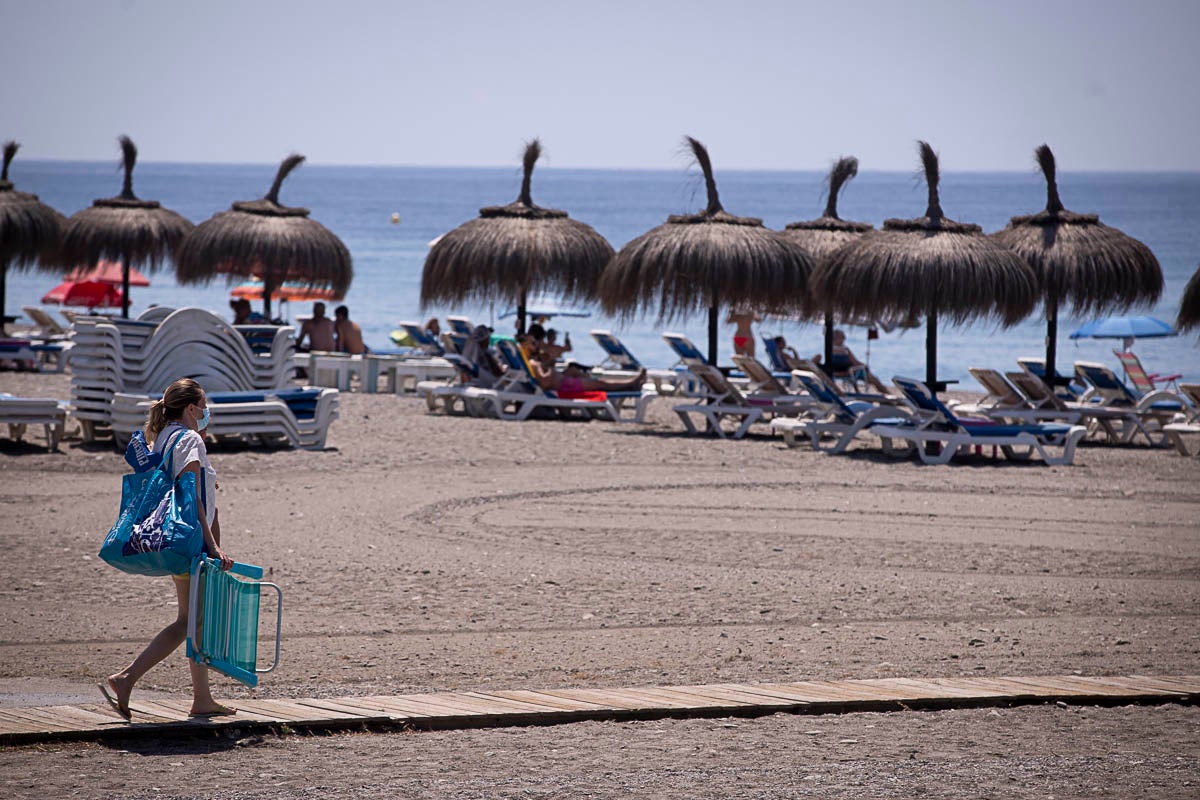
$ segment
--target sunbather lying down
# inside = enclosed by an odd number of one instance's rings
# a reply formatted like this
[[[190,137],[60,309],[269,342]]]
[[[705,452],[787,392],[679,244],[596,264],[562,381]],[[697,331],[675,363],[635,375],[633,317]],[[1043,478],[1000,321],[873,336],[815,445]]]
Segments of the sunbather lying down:
[[[607,381],[580,374],[567,374],[553,367],[547,367],[544,362],[533,359],[530,363],[535,378],[543,389],[565,394],[600,391],[605,392],[636,391],[641,389],[646,380],[646,370],[642,369],[632,379]]]

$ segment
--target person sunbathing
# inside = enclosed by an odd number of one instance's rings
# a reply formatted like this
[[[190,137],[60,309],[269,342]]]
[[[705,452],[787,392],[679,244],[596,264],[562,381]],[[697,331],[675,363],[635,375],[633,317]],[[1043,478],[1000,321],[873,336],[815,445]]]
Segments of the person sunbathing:
[[[607,392],[640,391],[646,379],[646,369],[642,369],[632,378],[620,381],[608,381],[594,378],[570,368],[566,371],[557,369],[547,355],[535,345],[532,349],[533,358],[527,358],[534,378],[542,389],[555,392],[561,396],[567,396],[590,392]]]

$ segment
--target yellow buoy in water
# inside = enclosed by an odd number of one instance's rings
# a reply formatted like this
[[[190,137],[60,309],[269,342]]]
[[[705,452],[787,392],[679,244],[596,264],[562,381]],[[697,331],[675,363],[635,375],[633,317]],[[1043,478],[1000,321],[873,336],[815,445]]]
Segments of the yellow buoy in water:
[[[391,215],[390,220],[392,224],[398,224],[400,221],[400,216],[398,212],[393,212]]]

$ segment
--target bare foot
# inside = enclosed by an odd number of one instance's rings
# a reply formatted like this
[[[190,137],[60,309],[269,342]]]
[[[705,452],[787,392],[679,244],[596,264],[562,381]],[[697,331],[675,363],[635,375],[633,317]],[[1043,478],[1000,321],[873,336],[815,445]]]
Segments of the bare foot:
[[[133,686],[133,681],[117,675],[107,677],[99,687],[105,698],[117,713],[127,720],[131,719],[131,713],[128,705]]]

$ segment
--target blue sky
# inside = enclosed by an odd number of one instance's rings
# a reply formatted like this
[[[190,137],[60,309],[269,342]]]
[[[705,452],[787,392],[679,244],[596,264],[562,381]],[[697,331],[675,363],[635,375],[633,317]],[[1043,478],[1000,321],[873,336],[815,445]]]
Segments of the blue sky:
[[[783,2],[624,2],[490,2],[143,0],[0,0],[4,46],[0,53],[0,138],[22,142],[22,158],[116,160],[118,134],[129,133],[146,161],[275,162],[293,150],[326,164],[512,165],[525,139],[541,136],[550,167],[678,168],[681,136],[693,134],[720,155],[722,169],[824,169],[838,154],[856,154],[864,169],[913,170],[916,138],[930,140],[947,170],[1031,170],[1035,145],[1050,142],[1064,170],[1200,170],[1200,104],[1194,82],[1200,75],[1200,2],[943,1]]]

